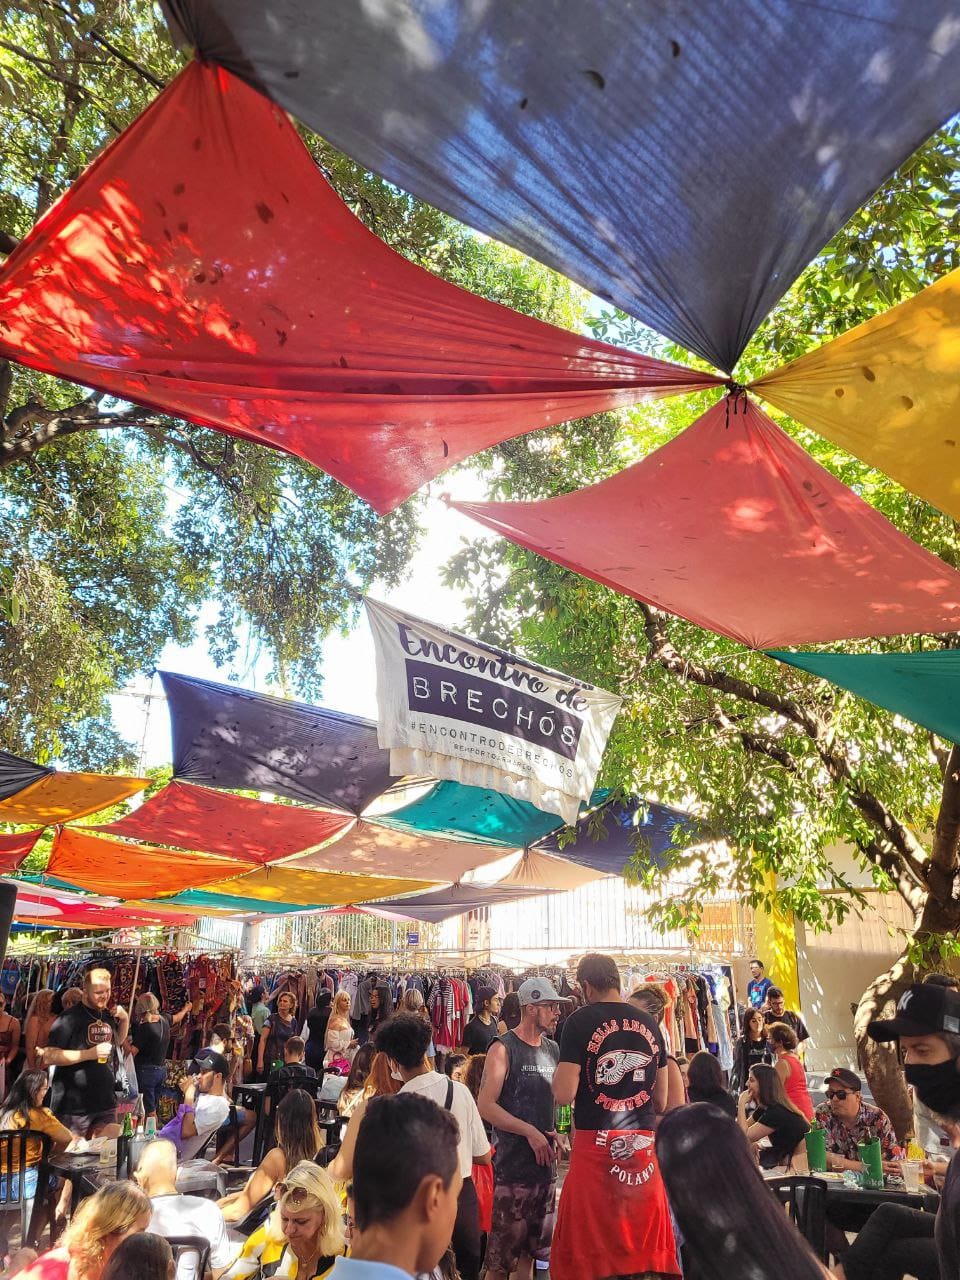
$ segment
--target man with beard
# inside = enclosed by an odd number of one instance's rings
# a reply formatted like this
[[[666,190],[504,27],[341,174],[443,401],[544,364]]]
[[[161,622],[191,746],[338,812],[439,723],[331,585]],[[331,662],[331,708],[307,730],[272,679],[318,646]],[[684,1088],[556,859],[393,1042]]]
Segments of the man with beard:
[[[945,1120],[948,1132],[954,1133],[953,1145],[960,1145],[960,1129],[953,1128],[960,1119],[960,994],[946,987],[932,984],[913,984],[900,998],[894,1019],[873,1021],[867,1031],[876,1042],[899,1040],[906,1079],[926,1108]],[[933,1234],[941,1280],[960,1280],[960,1163],[955,1154],[948,1166],[938,1213],[931,1231],[930,1215],[896,1206],[880,1206],[844,1259],[846,1274],[852,1280],[864,1275],[879,1280],[891,1274],[902,1251],[909,1273],[924,1276],[932,1273],[929,1237]]]
[[[514,1273],[518,1280],[531,1280],[535,1260],[548,1261],[553,1228],[559,1138],[555,1130],[552,1082],[559,1059],[559,1048],[553,1038],[563,1001],[549,980],[540,977],[526,980],[517,991],[522,1015],[518,1026],[492,1042],[487,1049],[478,1102],[481,1117],[493,1126],[495,1184],[491,1225],[486,1252],[486,1280],[507,1280]]]

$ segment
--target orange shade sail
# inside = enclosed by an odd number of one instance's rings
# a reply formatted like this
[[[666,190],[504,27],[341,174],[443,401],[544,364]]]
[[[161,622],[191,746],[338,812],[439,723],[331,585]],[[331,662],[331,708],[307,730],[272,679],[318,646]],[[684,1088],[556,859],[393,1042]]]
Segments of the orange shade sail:
[[[164,893],[173,893],[242,871],[242,864],[230,859],[195,853],[181,853],[103,838],[74,828],[64,828],[56,836],[47,869],[50,874],[90,892],[112,895],[124,899],[149,898]]]
[[[6,799],[0,802],[0,822],[54,825],[94,814],[144,790],[149,784],[149,779],[88,773],[56,772],[48,775]]]

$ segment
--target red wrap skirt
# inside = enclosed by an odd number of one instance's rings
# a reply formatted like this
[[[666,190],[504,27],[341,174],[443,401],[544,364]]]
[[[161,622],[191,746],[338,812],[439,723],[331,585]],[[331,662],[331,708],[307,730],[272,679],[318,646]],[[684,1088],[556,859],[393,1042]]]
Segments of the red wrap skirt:
[[[666,1195],[654,1151],[654,1134],[644,1130],[576,1131],[569,1170],[562,1189],[550,1257],[550,1273],[554,1280],[604,1280],[608,1277],[649,1273],[676,1276],[681,1275]]]

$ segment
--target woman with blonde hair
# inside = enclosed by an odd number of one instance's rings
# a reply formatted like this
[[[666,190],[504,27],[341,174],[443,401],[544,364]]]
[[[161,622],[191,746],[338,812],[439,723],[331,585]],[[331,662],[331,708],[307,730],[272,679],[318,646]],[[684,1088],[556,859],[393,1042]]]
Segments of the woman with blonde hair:
[[[349,1181],[352,1176],[353,1157],[358,1131],[370,1099],[379,1096],[393,1096],[402,1088],[403,1081],[393,1078],[387,1056],[378,1050],[374,1056],[364,1090],[364,1095],[352,1110],[339,1151],[328,1167],[332,1177],[339,1181]]]
[[[296,1276],[298,1280],[319,1280],[328,1275],[336,1260],[345,1250],[341,1203],[330,1174],[311,1161],[303,1161],[295,1166],[276,1187],[277,1206],[268,1221],[248,1238],[238,1258],[222,1276],[220,1280],[246,1280],[274,1275]]]
[[[28,1007],[24,1025],[26,1062],[25,1070],[34,1070],[43,1066],[43,1050],[47,1044],[49,1033],[57,1017],[52,1010],[54,993],[51,989],[42,989],[35,994]]]
[[[356,1048],[356,1042],[350,1018],[351,996],[342,989],[334,997],[324,1039],[324,1066],[327,1066],[336,1059],[352,1059],[350,1050]]]
[[[152,1210],[151,1202],[140,1188],[128,1180],[109,1184],[83,1201],[77,1209],[57,1248],[41,1255],[22,1275],[24,1280],[99,1280],[108,1261],[121,1242],[129,1236],[147,1230]]]
[[[414,987],[403,992],[397,1012],[411,1013],[419,1016],[432,1025],[429,1013],[426,1008],[424,997],[420,991]],[[436,1054],[434,1042],[432,1036],[426,1055],[432,1067],[434,1065]]]
[[[182,1010],[171,1018],[161,1012],[159,1002],[152,992],[140,994],[134,1005],[134,1020],[128,1040],[129,1050],[133,1056],[138,1091],[142,1095],[145,1116],[156,1116],[157,1093],[166,1076],[166,1063],[173,1027],[181,1022],[192,1009],[192,1004],[187,1001]]]

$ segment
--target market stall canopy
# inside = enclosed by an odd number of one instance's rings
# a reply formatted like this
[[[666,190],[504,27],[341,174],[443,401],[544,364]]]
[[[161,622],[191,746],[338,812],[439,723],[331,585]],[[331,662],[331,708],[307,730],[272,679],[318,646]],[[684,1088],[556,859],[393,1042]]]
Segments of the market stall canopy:
[[[53,825],[84,817],[110,807],[145,789],[150,779],[79,772],[56,772],[48,771],[38,780],[0,801],[0,822],[19,824],[39,823]]]
[[[359,873],[368,870],[377,874],[403,877],[414,876],[421,880],[426,876],[440,882],[455,880],[466,872],[503,856],[502,847],[381,826],[377,823],[361,819],[340,838],[318,850],[299,856],[283,865],[291,867]]]
[[[391,787],[389,752],[378,747],[376,726],[372,722],[314,706],[183,675],[160,672],[171,719],[174,776],[181,780],[217,787],[268,792],[357,814]]]
[[[39,765],[2,750],[0,750],[0,801],[13,795],[54,772],[52,768]]]
[[[437,834],[460,840],[470,839],[500,847],[493,857],[500,856],[504,849],[515,849],[527,846],[564,824],[556,815],[544,812],[529,803],[492,790],[468,786],[452,781],[440,781],[427,793],[406,804],[386,812],[378,811],[375,820],[381,825],[401,830]],[[607,793],[595,791],[592,803]]]
[[[958,268],[906,301],[753,383],[755,393],[957,519],[960,513],[960,272]]]
[[[285,114],[228,72],[198,61],[191,64],[99,158],[25,238],[0,273],[0,354],[112,395],[296,454],[329,472],[384,513],[455,463],[508,437],[644,399],[712,385],[714,377],[570,333],[476,296],[413,264],[371,233],[331,189]]]
[[[897,530],[888,520],[825,470],[748,399],[726,397],[675,438],[629,469],[587,489],[536,502],[456,503],[451,504],[516,543],[610,587],[756,649],[866,637],[960,630],[960,574]]]
[[[93,828],[101,833],[233,858],[247,862],[267,863],[314,848],[345,832],[354,822],[350,815],[321,809],[271,803],[218,791],[174,780],[131,813],[113,823]]]
[[[620,875],[634,857],[645,863],[661,864],[665,853],[672,847],[694,843],[705,837],[692,815],[666,805],[633,797],[625,801],[613,800],[579,821],[574,838],[561,839],[560,832],[547,837],[539,847],[575,864],[604,874]]]
[[[99,837],[77,828],[60,828],[55,838],[47,868],[49,872],[76,886],[94,892],[105,893],[124,899],[149,898],[165,892],[171,893],[243,872],[243,865],[236,860],[195,853],[187,854]]]
[[[432,892],[389,901],[377,902],[376,907],[409,919],[430,923],[440,922],[467,912],[494,905],[542,895],[554,891],[542,888],[498,884],[493,885],[457,884]]]
[[[42,828],[34,830],[7,834],[0,832],[0,872],[11,872],[17,870],[24,860],[29,856],[42,833]]]
[[[465,6],[461,0],[385,0],[376,4],[318,4],[304,0],[163,0],[174,29],[202,56],[241,75],[357,161],[434,206],[548,264],[724,370],[731,370],[754,330],[804,267],[877,187],[960,107],[960,41],[954,0],[881,0],[869,5],[826,6],[814,0],[734,0],[616,3],[605,0],[555,0],[547,6],[503,0]]]
[[[17,900],[14,912],[14,920],[41,928],[70,928],[95,929],[153,925],[177,927],[190,927],[195,920],[183,912],[156,907],[148,903],[123,903],[98,896],[89,897],[43,886],[27,886],[19,881],[13,881],[17,890]]]
[[[299,869],[288,864],[253,871],[234,879],[205,885],[206,892],[236,899],[261,903],[278,902],[297,904],[304,907],[316,907],[369,901],[390,895],[434,887],[436,881],[391,878],[369,874],[346,874]]]
[[[770,655],[778,660],[821,677],[875,704],[899,715],[953,742],[960,742],[960,651],[951,649],[898,654],[799,653],[782,650],[769,650]]]

